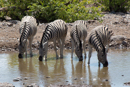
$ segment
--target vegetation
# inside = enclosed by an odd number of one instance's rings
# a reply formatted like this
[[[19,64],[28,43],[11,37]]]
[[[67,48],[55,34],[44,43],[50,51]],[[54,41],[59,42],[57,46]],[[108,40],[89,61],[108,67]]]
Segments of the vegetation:
[[[72,22],[76,20],[83,20],[94,19],[98,19],[102,16],[101,13],[101,12],[102,11],[98,10],[102,8],[103,11],[120,11],[124,12],[128,11],[130,5],[130,1],[128,0],[17,0],[19,1],[13,0],[1,0],[0,3],[0,8],[1,6],[0,13],[0,17],[3,18],[5,16],[9,16],[13,19],[21,20],[22,17],[26,15],[31,15],[38,19],[39,20],[43,22],[50,22],[56,19],[62,19],[66,21],[67,22]]]
[[[128,10],[129,12],[130,6],[130,0],[93,0],[97,5],[102,6],[102,10],[104,11],[117,12],[125,12],[125,14]]]

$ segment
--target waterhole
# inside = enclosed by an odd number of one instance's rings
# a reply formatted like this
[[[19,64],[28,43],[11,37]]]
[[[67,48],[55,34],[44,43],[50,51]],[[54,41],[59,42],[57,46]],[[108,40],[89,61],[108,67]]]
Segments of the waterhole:
[[[28,55],[28,58],[19,59],[18,57],[18,53],[1,53],[0,56],[0,81],[1,83],[6,82],[11,83],[15,86],[18,87],[22,87],[23,85],[27,85],[35,83],[39,85],[39,87],[48,86],[51,84],[53,85],[57,85],[62,84],[60,85],[74,84],[78,84],[85,85],[83,84],[92,85],[92,87],[123,87],[121,86],[125,87],[126,85],[123,84],[126,82],[130,82],[130,56],[130,50],[125,49],[121,50],[117,49],[112,49],[108,51],[107,58],[109,63],[108,67],[103,67],[102,64],[100,68],[98,67],[97,52],[95,51],[93,51],[92,56],[90,62],[90,66],[87,66],[87,64],[88,58],[87,58],[82,61],[78,61],[78,59],[75,54],[73,60],[71,60],[71,51],[67,50],[64,53],[64,58],[62,59],[58,59],[56,60],[54,51],[49,51],[48,53],[48,57],[47,61],[42,61],[41,63],[38,59],[38,52],[34,52],[34,55],[31,59]],[[87,53],[88,55],[88,50]]]

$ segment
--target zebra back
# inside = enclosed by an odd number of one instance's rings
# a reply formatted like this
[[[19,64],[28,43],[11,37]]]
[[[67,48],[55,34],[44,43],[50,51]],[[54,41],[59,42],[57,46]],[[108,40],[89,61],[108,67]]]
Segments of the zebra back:
[[[43,33],[43,34],[41,41],[41,45],[43,42],[57,40],[63,38],[65,38],[67,33],[67,31],[68,29],[66,24],[63,20],[59,19],[57,20],[56,20],[52,22],[47,25],[44,32]]]
[[[88,21],[84,20],[78,20],[73,23],[77,25],[78,24],[82,24],[86,26],[87,28],[87,25]]]
[[[24,16],[21,20],[21,24],[25,22],[30,22],[28,23],[35,25],[33,26],[37,26],[37,20],[32,16]]]

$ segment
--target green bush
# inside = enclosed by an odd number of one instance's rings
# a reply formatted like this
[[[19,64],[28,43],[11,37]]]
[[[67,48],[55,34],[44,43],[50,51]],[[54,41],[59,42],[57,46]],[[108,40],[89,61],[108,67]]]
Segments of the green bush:
[[[76,20],[84,20],[93,19],[97,19],[102,16],[100,13],[100,11],[98,10],[100,7],[101,6],[97,7],[90,7],[88,8],[84,7],[88,4],[91,4],[92,3],[91,0],[84,0],[80,1],[76,0],[48,0],[48,2],[43,1],[39,3],[35,3],[27,7],[31,10],[29,10],[30,13],[34,13],[32,14],[35,15],[36,18],[41,20],[49,22],[50,21],[52,21],[56,19],[62,19],[66,21],[67,22],[72,22]],[[90,12],[91,10],[91,14]]]
[[[43,22],[48,22],[52,21],[56,19],[62,19],[67,22],[72,22],[76,20],[84,20],[93,19],[97,19],[103,15],[99,14],[101,13],[99,10],[100,6],[97,7],[93,6],[86,6],[89,4],[93,4],[93,1],[91,0],[21,0],[17,1],[13,0],[9,0],[5,1],[6,0],[1,0],[0,3],[1,3],[0,6],[3,7],[8,7],[8,11],[4,12],[0,12],[0,16],[5,16],[5,15],[9,16],[13,19],[21,19],[23,16],[28,15],[32,15],[38,19],[39,20]],[[16,8],[10,8],[14,6]]]
[[[19,1],[13,0],[1,0],[0,3],[0,7],[2,7],[6,8],[6,11],[1,11],[0,13],[0,17],[9,16],[13,19],[16,19],[21,20],[22,17],[29,14],[28,13],[27,11],[30,9],[27,8],[29,4],[30,6],[32,3],[36,3],[36,1],[34,0],[17,0]]]
[[[101,3],[103,8],[102,10],[104,11],[108,11],[113,12],[111,11],[118,12],[125,12],[129,11],[130,7],[130,0],[96,0],[97,1],[94,0],[93,1],[97,2],[95,3],[99,5],[101,6]],[[99,4],[99,3],[100,3],[100,4]]]

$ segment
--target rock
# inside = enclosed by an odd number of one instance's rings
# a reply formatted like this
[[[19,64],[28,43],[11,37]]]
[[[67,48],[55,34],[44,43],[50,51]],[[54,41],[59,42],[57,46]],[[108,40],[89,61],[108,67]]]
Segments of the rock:
[[[21,22],[18,20],[10,20],[9,22],[13,24],[17,24]]]
[[[23,80],[19,77],[18,77],[14,79],[12,80],[14,81],[18,81]]]
[[[28,77],[24,77],[24,80],[28,80]]]
[[[5,83],[7,82],[3,83],[0,83],[0,87],[15,87],[13,84],[9,83]]]
[[[29,87],[40,87],[35,83],[31,83],[33,84],[26,86]]]
[[[112,36],[111,39],[111,41],[122,41],[126,39],[126,37],[122,35],[115,35],[117,36]]]
[[[11,17],[7,16],[5,16],[3,17],[7,20],[11,20]]]
[[[77,78],[73,79],[76,80],[77,80]]]
[[[108,81],[108,79],[104,80],[107,81]]]
[[[127,83],[123,83],[126,85],[130,85],[130,82],[125,82]]]
[[[8,23],[6,24],[10,27],[13,26],[13,23]]]
[[[45,77],[48,78],[50,78],[50,76]]]
[[[128,46],[128,43],[126,41],[122,41],[122,45],[126,47]]]

